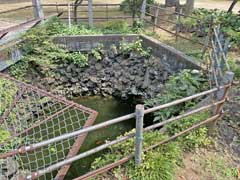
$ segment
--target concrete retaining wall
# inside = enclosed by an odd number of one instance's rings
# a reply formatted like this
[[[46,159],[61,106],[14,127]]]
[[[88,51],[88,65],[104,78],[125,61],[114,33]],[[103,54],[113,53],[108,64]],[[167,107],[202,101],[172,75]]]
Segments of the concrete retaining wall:
[[[149,47],[153,50],[152,52],[155,57],[159,57],[160,59],[165,61],[166,63],[172,65],[170,66],[171,70],[176,72],[181,70],[184,69],[199,69],[201,68],[199,63],[193,58],[188,56],[172,47],[169,46],[153,38],[143,35],[137,36],[139,35],[84,35],[82,36],[74,36],[54,37],[53,40],[54,42],[66,48],[71,51],[89,51],[93,48],[96,48],[99,44],[103,44],[105,49],[107,49],[113,44],[117,45],[118,46],[120,41],[124,40],[128,42],[133,42],[137,40],[139,38],[143,40],[143,45],[145,48]]]
[[[152,52],[154,56],[158,57],[162,60],[171,65],[171,69],[174,71],[177,71],[183,69],[201,69],[200,63],[197,62],[197,60],[189,56],[188,56],[182,52],[177,50],[176,49],[161,42],[151,37],[143,35],[140,36],[140,37],[143,41],[143,45],[145,48],[150,47],[152,48]]]
[[[1,48],[0,49],[0,71],[2,71],[6,69],[20,60],[22,56],[22,52],[21,51],[16,45],[16,44],[13,45],[9,47]]]
[[[72,36],[53,37],[53,42],[59,44],[67,49],[71,51],[90,51],[94,48],[98,47],[99,44],[103,44],[105,49],[111,48],[109,47],[113,44],[114,44],[118,46],[119,44],[123,39],[127,42],[135,42],[138,37],[138,35],[133,35],[135,34],[131,35],[92,35]]]

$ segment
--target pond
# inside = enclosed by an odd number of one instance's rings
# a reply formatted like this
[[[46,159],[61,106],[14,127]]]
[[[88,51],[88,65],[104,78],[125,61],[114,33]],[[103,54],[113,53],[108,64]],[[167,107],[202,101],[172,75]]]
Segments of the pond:
[[[84,97],[76,98],[72,101],[74,101],[85,106],[93,109],[99,112],[99,114],[96,120],[95,124],[97,124],[114,118],[134,112],[134,106],[127,101],[121,101],[116,99],[112,97],[106,97],[94,96],[92,97]],[[104,140],[113,140],[118,136],[134,128],[135,124],[135,120],[129,120],[104,128],[100,129],[96,131],[89,133],[82,146],[80,152],[83,152],[100,145],[106,142]],[[83,159],[73,163],[65,179],[69,180],[77,177],[86,173],[90,170],[91,163],[93,162],[95,158],[99,157],[104,151],[100,152]]]

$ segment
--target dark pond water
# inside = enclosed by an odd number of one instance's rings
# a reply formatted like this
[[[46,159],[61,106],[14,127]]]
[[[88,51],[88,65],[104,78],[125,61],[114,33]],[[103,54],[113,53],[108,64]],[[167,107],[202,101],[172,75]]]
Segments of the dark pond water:
[[[98,97],[91,97],[77,98],[73,100],[78,103],[93,109],[99,112],[99,114],[95,123],[95,124],[99,123],[130,113],[134,112],[134,106],[126,101],[120,101],[115,99],[111,97],[105,98],[96,96]],[[84,143],[81,148],[80,152],[83,152],[100,145],[100,144],[104,144],[105,140],[110,140],[114,139],[118,136],[134,128],[135,122],[133,119],[128,121],[122,122],[93,132],[89,133]],[[80,160],[72,164],[71,168],[68,174],[65,179],[69,180],[77,177],[86,173],[90,170],[91,163],[93,162],[95,158],[100,156],[104,151],[97,153],[86,158]]]

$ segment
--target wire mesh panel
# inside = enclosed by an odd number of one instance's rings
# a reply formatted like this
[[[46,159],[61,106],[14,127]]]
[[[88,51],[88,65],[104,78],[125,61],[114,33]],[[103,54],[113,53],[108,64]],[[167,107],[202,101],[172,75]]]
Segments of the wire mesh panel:
[[[38,148],[32,148],[31,145],[75,131],[87,126],[92,125],[96,118],[97,114],[96,112],[90,109],[62,98],[53,95],[38,88],[18,81],[5,75],[0,73],[0,179],[26,179],[26,177],[39,170],[44,169],[71,156],[76,155],[86,136],[82,136],[78,138],[69,138],[45,145]],[[52,172],[38,178],[41,179],[54,179],[57,173],[58,172]],[[61,176],[64,176],[67,172],[65,171]]]

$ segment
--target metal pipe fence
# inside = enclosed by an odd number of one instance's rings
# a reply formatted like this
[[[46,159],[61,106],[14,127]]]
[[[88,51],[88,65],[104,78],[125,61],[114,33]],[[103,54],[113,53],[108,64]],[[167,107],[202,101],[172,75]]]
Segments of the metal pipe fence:
[[[188,101],[204,96],[223,91],[226,93],[222,96],[220,100],[206,106],[201,107],[175,117],[169,119],[159,123],[145,128],[144,131],[148,131],[165,125],[172,122],[183,119],[185,117],[210,109],[214,107],[219,107],[221,110],[222,105],[226,100],[227,96],[227,92],[229,89],[232,80],[230,79],[226,85],[206,91],[184,98],[162,105],[144,110],[142,112],[144,115],[150,113],[158,111]],[[12,152],[14,154],[20,154],[33,151],[53,143],[56,143],[70,138],[79,137],[83,134],[91,132],[101,128],[105,127],[136,117],[138,120],[142,116],[136,116],[136,112],[135,112],[112,120],[107,121],[103,123],[99,124],[76,131],[61,135],[57,137],[50,139],[46,140],[36,144],[32,144],[28,146],[24,146]],[[75,156],[66,159],[60,162],[51,165],[46,168],[37,171],[32,173],[27,179],[32,179],[40,177],[45,174],[49,173],[60,168],[61,167],[78,160],[93,154],[109,147],[113,145],[127,140],[131,138],[135,137],[135,133],[125,136],[102,145]],[[214,115],[205,121],[198,124],[194,125],[190,128],[180,133],[169,138],[170,139],[162,141],[160,144],[167,142],[176,138],[179,136],[199,127],[205,124],[216,120],[222,115],[222,111],[218,111],[218,113]],[[140,146],[142,139],[142,133],[141,129],[143,128],[140,122],[140,126],[138,123],[137,129],[138,135],[136,147],[140,152],[141,148]],[[138,157],[136,157],[138,164],[140,163],[139,157],[141,153],[138,153]],[[1,158],[6,158],[6,156],[1,156]],[[136,111],[139,109],[136,107]]]

